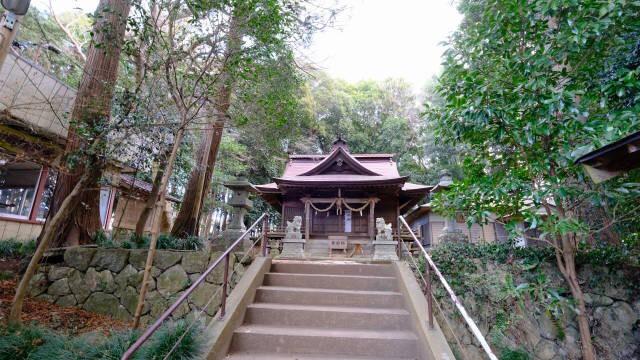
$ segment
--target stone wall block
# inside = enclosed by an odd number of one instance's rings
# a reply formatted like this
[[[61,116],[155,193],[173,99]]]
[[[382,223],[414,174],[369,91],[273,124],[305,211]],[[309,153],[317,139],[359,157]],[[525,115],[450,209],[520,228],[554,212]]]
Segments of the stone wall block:
[[[170,296],[186,288],[190,284],[189,279],[187,274],[184,270],[180,265],[175,265],[168,269],[163,273],[157,277],[157,288],[160,294],[166,297]]]
[[[98,249],[95,254],[89,266],[97,268],[97,270],[102,270],[107,269],[113,272],[118,273],[124,268],[127,263],[129,256],[130,251],[126,249]]]
[[[155,255],[153,265],[162,270],[165,270],[176,264],[181,261],[182,257],[182,253],[174,251],[164,251],[158,250]]]
[[[109,294],[102,292],[95,292],[90,295],[87,299],[83,306],[83,309],[92,312],[114,316],[119,313],[119,307],[121,306],[118,299],[113,294]]]
[[[205,281],[214,284],[222,284],[224,276],[224,260],[222,260],[211,273],[207,277]],[[211,266],[218,258],[224,252],[213,252],[210,257],[210,260],[208,266]],[[229,275],[231,278],[231,272],[235,265],[235,256],[231,255],[230,257],[229,270]]]
[[[138,271],[131,264],[127,264],[121,272],[115,276],[114,280],[117,285],[118,289],[123,289],[132,282],[134,283],[133,286],[136,286],[137,281],[138,283],[142,279],[138,280]]]
[[[128,262],[134,267],[138,270],[143,270],[145,266],[147,256],[148,252],[147,250],[135,249],[134,250],[130,250],[130,254]]]
[[[190,311],[190,309],[188,303],[188,299],[185,299],[171,315],[172,319],[178,319],[182,318],[187,315]],[[177,301],[180,296],[185,292],[181,291],[168,298],[167,304],[167,308],[163,311],[166,311],[168,308],[170,306]]]
[[[67,265],[76,269],[80,271],[86,271],[93,258],[93,257],[97,250],[96,248],[91,248],[75,247],[65,251],[64,256],[64,260]]]
[[[554,342],[548,340],[542,339],[535,348],[534,352],[536,359],[547,360],[551,360],[558,352],[558,348]]]
[[[67,307],[78,305],[76,299],[74,295],[65,295],[57,299],[56,304],[60,306]]]
[[[37,296],[36,298],[40,300],[52,303],[55,303],[58,297],[48,294],[44,293]]]
[[[135,287],[138,291],[140,290],[144,275],[144,271],[142,270],[141,270],[134,276],[130,278],[129,279],[128,285],[131,286],[135,286]],[[154,277],[154,273],[152,268],[151,276],[152,275],[148,280],[149,284],[148,285],[148,289],[149,291],[157,289],[156,284],[156,280]],[[158,270],[158,275],[156,275],[157,277],[160,273],[158,268]]]
[[[48,277],[49,281],[55,281],[63,278],[67,278],[70,277],[72,272],[77,270],[73,269],[75,268],[60,266],[51,266],[49,269],[48,273]]]
[[[201,273],[205,271],[207,267],[209,259],[209,253],[206,251],[196,251],[192,252],[187,252],[183,254],[182,259],[182,266],[186,272],[190,274],[197,273]]]
[[[29,293],[30,296],[33,297],[40,295],[47,291],[48,285],[47,277],[45,273],[36,273],[32,278],[29,285],[30,288]]]
[[[217,309],[220,304],[220,294],[216,294],[216,292],[222,293],[220,289],[218,292],[219,286],[204,282],[199,285],[189,297],[189,301],[200,309],[204,308],[208,301],[215,295],[218,297],[218,300],[211,300],[210,306]]]
[[[56,281],[52,283],[49,287],[47,291],[48,294],[56,296],[61,296],[70,294],[71,291],[69,285],[69,281],[67,278],[63,278]]]
[[[119,298],[120,302],[130,314],[134,314],[137,306],[139,292],[136,289],[130,286],[126,286],[125,288],[119,289],[115,296]]]
[[[86,275],[79,271],[75,271],[69,279],[69,285],[73,294],[74,294],[78,303],[80,304],[84,303],[87,298],[88,298],[92,291],[89,284],[85,280]],[[95,272],[95,270],[91,269]]]

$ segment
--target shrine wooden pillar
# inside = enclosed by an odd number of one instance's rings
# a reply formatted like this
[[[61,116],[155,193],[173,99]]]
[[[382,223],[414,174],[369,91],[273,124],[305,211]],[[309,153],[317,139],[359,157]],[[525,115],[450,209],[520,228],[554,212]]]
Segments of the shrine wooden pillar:
[[[369,212],[369,221],[368,225],[369,235],[371,241],[375,240],[375,205],[376,201],[375,200],[371,200],[369,207],[370,211]]]
[[[305,240],[308,241],[309,241],[310,233],[310,205],[308,201],[305,201]]]

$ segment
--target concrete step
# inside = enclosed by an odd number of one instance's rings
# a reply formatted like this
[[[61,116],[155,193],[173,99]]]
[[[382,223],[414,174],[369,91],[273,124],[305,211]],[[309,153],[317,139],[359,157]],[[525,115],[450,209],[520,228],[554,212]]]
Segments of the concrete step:
[[[384,330],[409,330],[410,319],[408,311],[400,309],[361,308],[333,306],[317,306],[282,304],[264,303],[255,303],[248,306],[245,318],[245,324],[291,327],[298,327],[303,328],[312,326],[316,329],[348,329],[352,330],[359,329],[365,330],[369,329]]]
[[[274,262],[271,268],[271,272],[284,273],[313,274],[346,275],[371,276],[394,276],[393,270],[390,264],[366,264],[344,263],[318,262],[292,262]]]
[[[264,280],[263,285],[313,288],[334,289],[377,291],[394,291],[398,288],[394,277],[376,276],[335,275],[315,274],[272,273],[266,273]]]
[[[341,290],[335,289],[323,289],[299,287],[269,286],[262,286],[257,289],[255,300],[256,302],[267,303],[292,304],[324,306],[363,307],[374,308],[403,308],[404,304],[404,300],[401,293],[388,291]]]
[[[417,358],[417,338],[411,331],[394,331],[390,330],[382,331],[345,330],[307,328],[296,328],[254,325],[243,325],[234,332],[230,354],[237,352],[245,353],[294,354],[298,353],[315,355],[322,354],[327,359],[327,353],[346,356],[372,356],[384,358],[394,357],[407,358]]]
[[[260,353],[251,353],[243,352],[241,353],[236,353],[227,355],[226,359],[237,360],[250,360],[254,359],[263,360],[325,360],[329,359],[338,360],[412,360],[418,358],[406,358],[386,357],[382,358],[378,357],[360,356],[347,356],[332,354],[312,355],[314,354],[282,354]]]

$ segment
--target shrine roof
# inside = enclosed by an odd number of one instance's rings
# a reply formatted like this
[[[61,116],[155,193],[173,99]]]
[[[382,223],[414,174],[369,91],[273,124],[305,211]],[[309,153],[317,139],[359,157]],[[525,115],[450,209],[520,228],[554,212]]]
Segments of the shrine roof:
[[[377,174],[372,176],[400,177],[396,163],[393,159],[393,154],[350,154],[344,152],[360,165],[371,172]],[[291,155],[287,163],[283,174],[281,178],[288,178],[298,176],[307,173],[329,158],[335,151],[328,155],[316,155],[312,156],[304,155]]]
[[[400,175],[397,168],[397,163],[393,160],[394,154],[351,154],[347,144],[342,139],[338,139],[334,144],[332,151],[328,154],[318,154],[290,155],[282,175],[273,179],[274,182],[255,186],[262,194],[278,194],[283,187],[332,186],[361,186],[365,187],[376,186],[397,186],[404,195],[412,197],[423,196],[430,191],[431,187],[406,182],[409,177]]]

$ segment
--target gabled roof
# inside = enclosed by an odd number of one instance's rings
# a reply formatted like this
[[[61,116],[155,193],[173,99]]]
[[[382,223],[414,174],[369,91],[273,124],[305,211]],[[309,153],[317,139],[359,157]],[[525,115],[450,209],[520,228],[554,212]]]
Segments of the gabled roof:
[[[409,176],[400,176],[393,154],[350,154],[347,143],[340,139],[334,143],[332,151],[325,155],[318,154],[290,155],[284,171],[282,175],[273,179],[274,182],[255,186],[261,195],[271,203],[276,203],[280,195],[285,192],[287,188],[330,188],[335,187],[363,189],[368,188],[395,188],[405,206],[411,206],[425,196],[432,187],[408,183]]]
[[[322,175],[336,172],[357,175],[381,176],[381,174],[375,172],[362,165],[357,159],[352,156],[342,147],[338,147],[320,162],[312,168],[299,175],[300,176]]]

